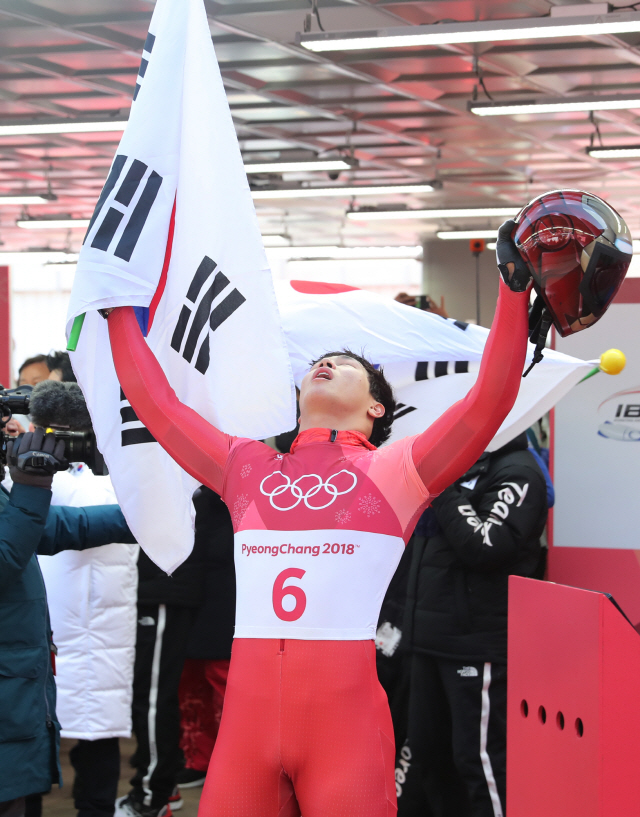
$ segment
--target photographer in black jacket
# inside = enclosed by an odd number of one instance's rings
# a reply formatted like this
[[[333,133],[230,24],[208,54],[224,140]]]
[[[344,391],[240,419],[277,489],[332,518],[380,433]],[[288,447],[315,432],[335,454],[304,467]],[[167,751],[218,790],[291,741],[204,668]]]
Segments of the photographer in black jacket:
[[[503,817],[505,810],[506,770],[506,699],[508,579],[511,574],[542,578],[540,537],[547,519],[547,494],[545,477],[528,449],[525,433],[497,451],[484,454],[468,472],[433,501],[432,510],[437,526],[427,538],[414,543],[403,629],[404,648],[412,651],[407,745],[399,756],[409,758],[402,773],[413,778],[410,789],[415,789],[415,776],[419,774],[433,817]],[[425,814],[409,797],[400,796],[398,816],[406,817]]]
[[[65,443],[40,429],[9,442],[7,453],[13,485],[10,493],[0,487],[0,816],[21,817],[25,810],[25,797],[50,790],[52,784],[61,780],[58,756],[60,727],[55,714],[54,648],[47,606],[45,588],[36,554],[52,555],[63,550],[83,550],[115,542],[135,542],[117,505],[82,508],[50,507],[53,468],[64,464]],[[0,461],[0,480],[4,475],[4,466]]]

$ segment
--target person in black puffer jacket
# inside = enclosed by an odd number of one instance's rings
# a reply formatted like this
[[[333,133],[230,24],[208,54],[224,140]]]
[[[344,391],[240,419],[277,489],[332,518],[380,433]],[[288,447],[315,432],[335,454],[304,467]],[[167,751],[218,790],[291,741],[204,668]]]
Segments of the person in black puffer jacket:
[[[431,511],[438,526],[431,536],[414,544],[402,631],[403,647],[412,651],[408,735],[401,757],[410,758],[404,765],[404,774],[420,775],[431,811],[438,817],[503,817],[505,812],[506,768],[506,703],[508,575],[542,578],[543,571],[540,538],[547,520],[547,494],[545,477],[528,449],[525,433],[494,453],[484,453],[468,472],[433,501]],[[400,796],[398,817],[425,814],[421,807]]]

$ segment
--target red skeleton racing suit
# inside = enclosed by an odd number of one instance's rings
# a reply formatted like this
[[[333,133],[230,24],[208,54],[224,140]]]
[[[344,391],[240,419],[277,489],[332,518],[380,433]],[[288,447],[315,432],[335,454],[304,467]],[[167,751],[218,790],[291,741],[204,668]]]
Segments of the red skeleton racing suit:
[[[257,441],[224,435],[179,401],[141,335],[132,308],[119,308],[108,319],[115,365],[122,388],[141,421],[185,470],[220,494],[228,506],[234,522],[237,587],[236,631],[222,722],[201,801],[202,817],[327,817],[389,817],[396,813],[393,733],[386,698],[376,678],[374,638],[380,606],[403,549],[428,501],[468,469],[484,450],[515,401],[525,358],[528,293],[513,293],[501,281],[498,307],[475,387],[422,434],[376,450],[359,432],[311,429],[301,433],[286,456]]]

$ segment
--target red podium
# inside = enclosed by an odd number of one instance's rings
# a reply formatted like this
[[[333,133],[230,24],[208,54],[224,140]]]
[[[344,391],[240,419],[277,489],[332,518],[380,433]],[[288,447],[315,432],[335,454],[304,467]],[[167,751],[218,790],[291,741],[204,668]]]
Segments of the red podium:
[[[512,576],[509,585],[507,811],[509,817],[628,817],[640,814],[640,636],[607,595],[560,585]]]

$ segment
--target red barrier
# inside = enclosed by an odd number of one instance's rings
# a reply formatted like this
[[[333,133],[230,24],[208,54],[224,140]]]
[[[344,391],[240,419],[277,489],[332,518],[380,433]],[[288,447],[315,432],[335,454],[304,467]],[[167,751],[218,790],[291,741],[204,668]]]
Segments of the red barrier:
[[[7,388],[12,387],[10,362],[11,352],[10,315],[10,298],[9,275],[9,268],[5,266],[0,266],[0,383]]]
[[[640,814],[640,776],[638,769],[640,742],[640,636],[605,594],[512,576],[509,585],[509,643],[507,789],[507,813],[512,817],[624,817]]]

